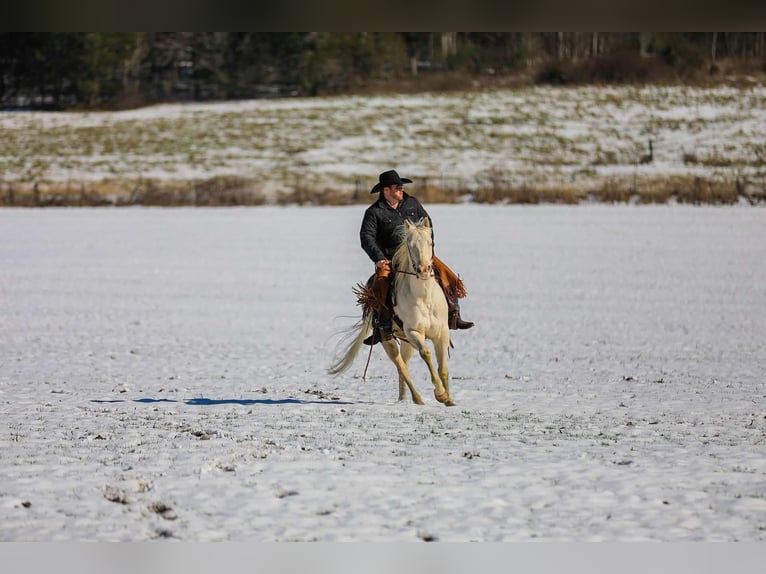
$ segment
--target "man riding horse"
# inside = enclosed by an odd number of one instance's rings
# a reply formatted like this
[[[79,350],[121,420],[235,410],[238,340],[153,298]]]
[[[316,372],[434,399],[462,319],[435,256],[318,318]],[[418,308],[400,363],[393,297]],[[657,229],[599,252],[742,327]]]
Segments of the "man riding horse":
[[[374,331],[363,343],[373,345],[382,340],[390,340],[393,336],[392,332],[393,306],[388,296],[392,272],[398,271],[391,268],[391,260],[400,240],[397,230],[403,225],[405,220],[415,223],[424,218],[428,219],[433,231],[433,222],[419,201],[414,197],[404,192],[404,184],[413,182],[409,179],[400,177],[394,169],[380,174],[378,183],[372,188],[371,193],[379,193],[378,199],[365,210],[360,232],[361,246],[375,264],[375,273],[372,285],[375,303]],[[440,260],[434,256],[434,269],[435,275],[445,294],[449,309],[449,329],[470,329],[475,323],[461,320],[458,299],[466,295],[461,281],[455,273]]]

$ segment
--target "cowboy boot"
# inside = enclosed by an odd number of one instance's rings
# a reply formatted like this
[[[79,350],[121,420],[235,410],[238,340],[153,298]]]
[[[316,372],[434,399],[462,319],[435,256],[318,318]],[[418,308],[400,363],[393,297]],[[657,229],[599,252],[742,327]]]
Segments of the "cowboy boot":
[[[448,323],[450,329],[468,329],[474,326],[474,322],[464,321],[460,316],[460,310],[458,298],[465,296],[465,290],[459,277],[442,261],[438,257],[434,256],[433,260],[436,278],[443,291],[448,304]]]
[[[384,310],[377,312],[373,320],[373,331],[371,335],[366,338],[363,342],[366,345],[373,346],[382,340],[387,341],[393,339],[393,324],[391,314],[386,307]]]
[[[387,269],[377,271],[373,282],[372,287],[377,303],[377,309],[375,309],[373,316],[373,333],[362,342],[366,345],[374,345],[382,340],[389,340],[393,338],[392,327],[392,320],[393,314],[391,310],[391,304],[389,296],[390,292],[389,285],[390,273]]]
[[[449,315],[448,316],[449,328],[454,330],[459,329],[469,329],[474,326],[473,322],[463,320],[460,316],[460,308],[459,303],[456,299],[448,298]]]

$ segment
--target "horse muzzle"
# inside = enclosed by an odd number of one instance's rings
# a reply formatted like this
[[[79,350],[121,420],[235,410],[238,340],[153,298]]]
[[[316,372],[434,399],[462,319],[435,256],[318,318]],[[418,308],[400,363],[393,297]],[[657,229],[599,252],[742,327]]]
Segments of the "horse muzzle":
[[[426,280],[430,278],[433,274],[433,267],[430,263],[426,265],[421,265],[417,266],[416,271],[416,276],[421,280]]]

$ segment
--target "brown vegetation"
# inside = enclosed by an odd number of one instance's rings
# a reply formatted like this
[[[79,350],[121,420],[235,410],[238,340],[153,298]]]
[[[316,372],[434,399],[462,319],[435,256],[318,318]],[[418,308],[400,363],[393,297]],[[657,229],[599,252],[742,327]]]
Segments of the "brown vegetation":
[[[478,203],[502,203],[525,204],[551,203],[572,204],[578,203],[585,197],[582,193],[572,189],[563,187],[559,188],[549,187],[540,188],[501,186],[496,185],[489,188],[480,188],[473,193],[473,199]]]
[[[0,182],[0,206],[11,207],[118,206],[231,206],[296,205],[333,206],[371,203],[375,198],[364,188],[350,193],[338,189],[316,188],[303,184],[296,184],[293,189],[270,195],[259,189],[257,182],[235,177],[216,177],[201,181],[181,181],[141,180],[132,182],[68,183],[36,183],[32,185]],[[688,204],[735,204],[741,199],[753,205],[766,203],[766,175],[756,178],[738,178],[733,181],[715,181],[693,176],[675,176],[651,179],[608,180],[595,189],[584,190],[563,186],[534,187],[509,185],[495,179],[488,185],[470,186],[465,182],[433,179],[412,187],[410,191],[426,204],[444,204],[466,202],[490,204],[576,204],[587,201],[609,203],[662,204],[672,202]]]
[[[0,206],[39,207],[66,206],[129,206],[136,205],[169,207],[180,206],[214,206],[261,205],[266,203],[266,197],[256,189],[253,183],[245,179],[233,177],[216,177],[205,180],[176,182],[145,179],[130,182],[120,181],[108,181],[92,183],[37,183],[30,185],[14,183],[0,183]]]
[[[735,204],[744,193],[739,191],[736,182],[715,182],[692,176],[676,176],[659,179],[647,180],[627,186],[616,182],[608,182],[588,194],[592,200],[609,203],[620,203],[663,204],[671,201],[690,204]]]

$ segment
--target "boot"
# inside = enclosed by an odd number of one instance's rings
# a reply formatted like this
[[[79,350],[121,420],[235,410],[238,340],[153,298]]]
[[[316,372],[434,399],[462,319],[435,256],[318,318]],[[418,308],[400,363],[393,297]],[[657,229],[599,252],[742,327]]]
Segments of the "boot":
[[[460,316],[460,307],[458,302],[456,299],[448,300],[449,313],[448,318],[449,328],[454,330],[459,329],[469,329],[474,326],[473,322],[463,320]]]
[[[374,318],[373,323],[373,331],[371,335],[366,338],[363,342],[366,345],[372,346],[383,340],[387,341],[393,339],[393,328],[390,314],[386,317],[381,317],[381,315],[386,315],[386,313],[379,313],[377,319]]]
[[[371,287],[377,303],[377,308],[374,313],[373,320],[373,333],[362,342],[366,345],[374,345],[382,340],[389,340],[393,338],[392,328],[392,320],[393,314],[391,310],[390,291],[390,269],[380,269],[376,271]]]
[[[465,287],[459,277],[442,261],[438,257],[434,256],[434,268],[436,272],[437,281],[442,288],[446,298],[449,312],[448,319],[449,329],[468,329],[474,326],[474,322],[464,321],[460,316],[460,309],[458,299],[466,295]]]
[[[458,311],[450,316],[450,329],[469,329],[473,327],[475,323],[468,321],[462,320]]]

